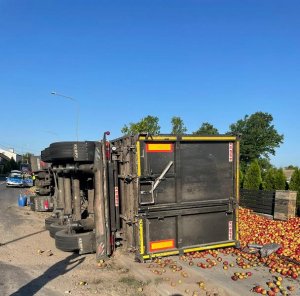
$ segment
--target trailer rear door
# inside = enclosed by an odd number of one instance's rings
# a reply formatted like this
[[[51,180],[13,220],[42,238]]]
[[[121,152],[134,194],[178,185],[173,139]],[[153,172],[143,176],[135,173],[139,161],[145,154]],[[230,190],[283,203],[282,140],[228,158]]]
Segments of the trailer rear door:
[[[140,239],[140,252],[143,258],[154,256],[160,256],[164,254],[184,252],[212,247],[235,245],[237,239],[237,226],[236,203],[238,196],[237,178],[238,164],[238,143],[235,137],[220,136],[216,137],[195,137],[191,136],[179,138],[175,137],[159,137],[148,139],[140,139],[137,146],[138,152],[138,171],[140,183],[139,212],[141,218],[139,223]]]

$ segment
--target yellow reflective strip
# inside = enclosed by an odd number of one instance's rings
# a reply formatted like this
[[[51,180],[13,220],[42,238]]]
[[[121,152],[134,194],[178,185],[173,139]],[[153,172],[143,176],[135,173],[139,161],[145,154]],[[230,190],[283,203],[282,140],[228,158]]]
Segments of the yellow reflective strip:
[[[139,230],[140,234],[139,232],[140,238],[140,254],[144,254],[145,249],[144,245],[143,230],[143,220],[141,219],[139,219]]]
[[[145,259],[149,259],[151,257],[148,255],[146,255],[141,258]]]
[[[200,247],[193,248],[187,249],[184,250],[184,253],[192,252],[218,248],[228,247],[235,246],[235,242],[233,242],[231,243],[217,244],[215,245]],[[153,254],[145,255],[141,258],[146,259],[157,257],[161,257],[166,256],[175,255],[179,254],[179,251],[171,251],[169,252],[157,253]]]
[[[211,249],[220,248],[226,247],[235,246],[235,242],[231,243],[218,244],[214,245],[199,247],[187,249],[184,250],[184,253],[199,251]]]
[[[146,137],[145,136],[141,136],[140,135],[139,140],[145,140],[149,141],[156,140],[163,140],[161,141],[167,140],[165,141],[170,140],[175,140],[176,142],[177,138],[176,136],[149,136],[146,140]]]
[[[239,173],[240,169],[239,157],[240,155],[240,143],[238,140],[236,143],[236,197],[238,202],[239,200],[239,189],[240,183],[239,185],[240,179],[239,181],[240,171]]]
[[[218,136],[214,137],[208,136],[199,137],[185,136],[187,137],[182,137],[182,140],[187,140],[204,141],[235,141],[236,139],[236,137],[216,137]]]
[[[140,143],[141,142],[137,141],[136,145],[137,157],[136,155],[137,159],[137,175],[140,176],[141,176],[141,154],[140,147]]]
[[[236,143],[236,171],[237,169],[236,176],[236,197],[238,204],[239,202],[239,190],[240,182],[239,178],[240,170],[240,163],[239,159],[240,155],[240,143],[238,140]],[[235,213],[236,211],[236,240],[240,239],[239,238],[239,209],[237,206]]]
[[[161,257],[175,255],[179,254],[179,251],[171,251],[169,252],[157,253],[143,256],[143,259],[148,259],[150,258]]]
[[[239,240],[239,212],[238,207],[235,212],[236,212],[236,238],[234,239]]]

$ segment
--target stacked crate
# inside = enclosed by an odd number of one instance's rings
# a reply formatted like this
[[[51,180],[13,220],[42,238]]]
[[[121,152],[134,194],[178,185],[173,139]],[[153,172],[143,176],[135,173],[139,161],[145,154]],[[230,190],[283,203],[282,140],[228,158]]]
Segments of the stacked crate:
[[[297,193],[298,192],[294,191],[276,190],[275,200],[274,215],[274,219],[281,220],[287,220],[290,218],[295,217],[296,211],[296,205]]]

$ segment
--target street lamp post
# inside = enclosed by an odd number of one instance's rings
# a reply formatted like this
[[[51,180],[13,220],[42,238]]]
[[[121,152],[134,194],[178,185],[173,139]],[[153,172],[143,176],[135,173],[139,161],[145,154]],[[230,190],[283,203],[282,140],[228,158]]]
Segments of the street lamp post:
[[[68,99],[72,101],[76,104],[77,108],[76,123],[76,133],[77,143],[78,141],[78,137],[79,121],[79,104],[77,100],[72,97],[68,96],[52,91],[51,94],[54,95],[62,97]]]

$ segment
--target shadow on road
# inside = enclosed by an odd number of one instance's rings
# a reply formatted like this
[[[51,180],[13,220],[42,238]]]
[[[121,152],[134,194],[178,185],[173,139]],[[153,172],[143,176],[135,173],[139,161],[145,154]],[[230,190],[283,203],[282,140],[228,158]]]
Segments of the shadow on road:
[[[74,268],[81,264],[85,259],[85,257],[74,260],[79,255],[77,254],[72,254],[63,260],[58,262],[45,271],[42,275],[34,279],[33,280],[22,287],[17,291],[14,293],[10,295],[13,296],[23,296],[34,295],[41,289],[49,282],[58,277],[70,271]]]
[[[31,236],[33,236],[40,233],[47,231],[48,230],[42,230],[40,231],[26,235],[22,237],[16,239],[3,243],[0,242],[0,247],[14,242],[27,238]]]

